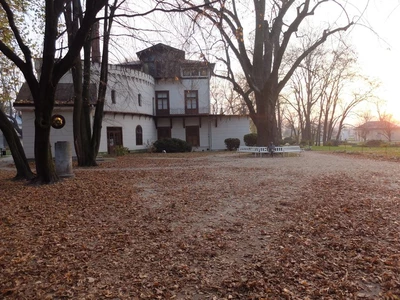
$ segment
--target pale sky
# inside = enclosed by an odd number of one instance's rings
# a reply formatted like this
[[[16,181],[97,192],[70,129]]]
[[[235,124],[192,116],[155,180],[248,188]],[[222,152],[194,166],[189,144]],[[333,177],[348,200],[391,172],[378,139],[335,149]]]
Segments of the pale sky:
[[[398,33],[400,29],[400,0],[370,0],[368,8],[363,17],[362,23],[370,26],[370,28],[359,26],[355,26],[350,33],[351,41],[356,47],[359,54],[359,65],[364,70],[366,75],[375,78],[381,82],[381,87],[377,94],[380,98],[387,101],[386,112],[392,114],[400,122],[400,98],[399,91],[400,83],[399,79],[400,59],[400,36]],[[368,0],[357,0],[364,5]]]

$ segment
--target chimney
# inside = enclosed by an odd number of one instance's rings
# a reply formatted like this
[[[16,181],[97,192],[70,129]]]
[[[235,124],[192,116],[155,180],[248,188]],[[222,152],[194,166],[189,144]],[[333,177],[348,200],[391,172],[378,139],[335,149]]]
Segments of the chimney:
[[[92,27],[91,35],[92,45],[92,62],[96,63],[100,63],[101,59],[100,48],[99,26],[99,22],[96,22]]]

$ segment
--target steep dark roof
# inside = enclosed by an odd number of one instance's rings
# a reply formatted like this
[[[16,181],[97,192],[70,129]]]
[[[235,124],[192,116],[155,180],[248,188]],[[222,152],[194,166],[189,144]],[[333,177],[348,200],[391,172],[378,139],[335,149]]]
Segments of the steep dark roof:
[[[140,71],[142,70],[142,62],[140,61],[130,61],[122,63],[116,65],[119,66],[135,70]]]
[[[155,53],[169,53],[176,57],[178,59],[185,59],[185,52],[176,48],[160,43],[140,51],[136,53],[138,57],[141,61],[146,60],[146,56],[151,56]]]
[[[55,97],[55,104],[59,106],[72,106],[74,102],[75,95],[74,94],[74,88],[72,83],[59,83],[56,90]],[[21,88],[18,94],[14,103],[14,106],[33,106],[33,98],[27,83],[24,83]],[[96,84],[92,83],[90,86],[90,103],[95,105],[97,98],[97,91]]]

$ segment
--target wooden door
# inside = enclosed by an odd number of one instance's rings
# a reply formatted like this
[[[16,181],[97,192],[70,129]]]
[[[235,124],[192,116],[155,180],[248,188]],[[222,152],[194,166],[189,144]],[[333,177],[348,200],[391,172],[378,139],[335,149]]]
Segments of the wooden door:
[[[107,127],[107,142],[108,154],[113,155],[117,154],[116,153],[115,148],[118,146],[123,146],[122,133],[122,127]]]
[[[200,145],[199,126],[186,126],[186,141],[194,147],[196,147],[200,146]]]
[[[166,138],[171,138],[171,128],[169,127],[159,127],[157,130],[158,136],[158,140]]]

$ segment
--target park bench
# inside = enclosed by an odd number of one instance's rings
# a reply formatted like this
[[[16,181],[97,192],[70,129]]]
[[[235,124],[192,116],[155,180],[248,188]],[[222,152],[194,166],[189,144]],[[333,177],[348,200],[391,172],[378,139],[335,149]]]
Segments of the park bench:
[[[270,154],[268,147],[259,147],[260,156],[262,156],[262,154]],[[279,146],[275,146],[275,149],[274,154],[282,154],[283,157],[284,151],[283,147]]]
[[[259,152],[259,147],[247,146],[239,146],[239,149],[238,147],[237,152],[242,153],[254,153],[254,154],[256,157]]]
[[[294,153],[300,156],[300,155],[304,150],[298,146],[283,146],[282,149],[283,147],[283,152],[289,156],[290,153]]]
[[[240,146],[237,150],[238,153],[253,153],[256,157],[258,153],[259,155],[260,153],[260,157],[264,154],[270,154],[268,147],[264,147],[244,146]],[[300,155],[303,150],[299,147],[301,146],[276,146],[275,149],[274,153],[277,154],[281,154],[283,157],[286,153],[288,157],[290,153],[295,153],[299,155]]]

